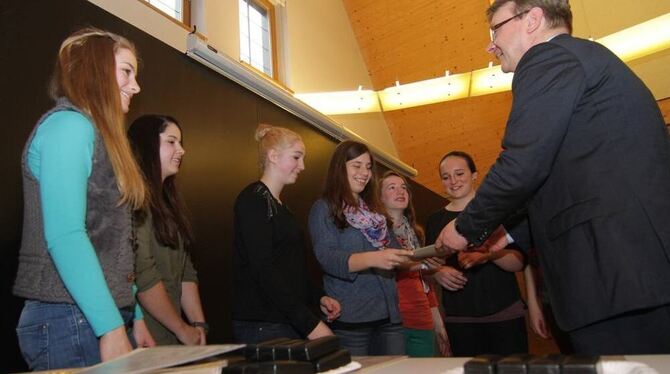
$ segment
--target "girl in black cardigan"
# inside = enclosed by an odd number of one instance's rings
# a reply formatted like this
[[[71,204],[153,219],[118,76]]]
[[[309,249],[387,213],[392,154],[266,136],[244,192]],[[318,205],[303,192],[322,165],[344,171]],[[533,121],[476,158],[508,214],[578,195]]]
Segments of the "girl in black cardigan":
[[[320,287],[313,286],[309,280],[305,258],[305,239],[302,230],[292,213],[281,199],[280,195],[284,186],[295,183],[299,174],[304,168],[305,147],[299,135],[288,129],[261,124],[256,131],[256,139],[259,143],[259,159],[263,174],[260,180],[249,185],[238,195],[234,208],[234,260],[233,329],[234,341],[241,343],[255,343],[279,337],[313,339],[332,334],[330,328],[307,306],[311,304],[319,305],[329,321],[336,319],[340,313],[340,304],[334,299],[324,295]]]

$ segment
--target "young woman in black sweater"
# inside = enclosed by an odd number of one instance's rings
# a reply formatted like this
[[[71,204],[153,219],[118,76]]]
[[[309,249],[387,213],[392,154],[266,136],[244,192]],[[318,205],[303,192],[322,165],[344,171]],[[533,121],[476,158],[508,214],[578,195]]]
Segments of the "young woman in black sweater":
[[[259,143],[259,159],[263,177],[245,188],[237,197],[234,208],[234,256],[233,333],[235,341],[241,343],[255,343],[280,337],[313,339],[332,334],[331,329],[310,310],[309,304],[318,304],[328,320],[335,320],[340,315],[340,304],[334,299],[324,295],[322,290],[310,283],[305,258],[305,239],[302,230],[292,213],[281,199],[281,192],[285,186],[295,183],[299,174],[304,168],[305,147],[299,135],[288,129],[261,124],[256,131],[256,139]]]
[[[475,250],[451,255],[434,275],[435,280],[443,286],[442,301],[445,313],[445,324],[454,356],[473,356],[481,354],[503,354],[526,353],[528,349],[524,307],[514,273],[523,269],[524,264],[523,257],[518,250],[505,249],[496,252],[480,251]],[[440,176],[450,203],[429,217],[426,227],[426,243],[434,243],[444,227],[460,213],[475,196],[474,183],[477,177],[476,167],[473,160],[466,152],[454,151],[444,156],[439,165]]]

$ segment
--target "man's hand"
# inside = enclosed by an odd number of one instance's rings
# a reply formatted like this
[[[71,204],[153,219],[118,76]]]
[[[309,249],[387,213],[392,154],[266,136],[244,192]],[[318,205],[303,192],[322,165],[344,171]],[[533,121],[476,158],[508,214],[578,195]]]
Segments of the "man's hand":
[[[437,250],[442,252],[445,255],[450,255],[457,251],[461,251],[467,248],[468,243],[466,239],[456,231],[455,226],[455,220],[450,221],[446,227],[442,230],[435,243],[435,246]]]

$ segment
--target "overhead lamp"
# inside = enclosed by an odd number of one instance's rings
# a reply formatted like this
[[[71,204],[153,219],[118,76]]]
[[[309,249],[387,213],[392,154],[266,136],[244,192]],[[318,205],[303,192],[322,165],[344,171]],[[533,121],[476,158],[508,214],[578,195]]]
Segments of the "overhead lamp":
[[[401,85],[397,80],[395,85],[379,92],[379,99],[384,111],[401,109],[463,98],[468,97],[468,92],[470,80],[470,73],[451,75],[448,70],[444,76],[440,77]]]
[[[477,96],[495,93],[510,90],[513,77],[513,73],[503,73],[500,65],[493,66],[492,62],[489,62],[489,66],[486,68],[472,71],[472,77],[470,91],[470,96]]]
[[[380,104],[384,111],[396,110],[474,96],[486,95],[510,90],[513,77],[513,73],[503,73],[500,65],[493,66],[493,62],[489,62],[489,67],[462,74],[452,75],[447,71],[445,76],[406,84],[396,81],[395,85],[378,92],[360,90],[339,92],[304,94],[294,95],[325,114],[338,114],[375,112],[380,111]],[[596,40],[605,46],[626,62],[670,48],[670,12],[650,20]]]
[[[666,14],[628,28],[598,39],[597,41],[605,46],[613,52],[620,58],[625,61],[629,61],[655,53],[665,49],[670,48],[670,12]]]
[[[188,34],[187,39],[187,46],[186,55],[225,77],[257,94],[261,97],[276,105],[338,140],[352,139],[361,141],[361,138],[334,120],[296,98],[291,93],[258,74],[243,66],[237,61],[223,54],[217,52],[215,48],[209,45],[195,34]],[[398,171],[404,175],[410,177],[418,175],[416,170],[385,151],[376,147],[372,144],[366,143],[378,161],[389,168]]]
[[[371,90],[364,90],[359,85],[358,90],[352,91],[337,91],[331,92],[309,93],[294,94],[294,96],[320,112],[327,115],[348,114],[376,112],[380,112],[379,100],[376,92]]]

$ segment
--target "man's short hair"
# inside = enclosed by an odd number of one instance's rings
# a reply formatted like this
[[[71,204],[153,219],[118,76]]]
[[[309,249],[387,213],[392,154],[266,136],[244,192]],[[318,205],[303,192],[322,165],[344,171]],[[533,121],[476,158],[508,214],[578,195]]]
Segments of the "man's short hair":
[[[534,7],[538,7],[542,9],[545,17],[549,23],[549,27],[554,28],[562,26],[567,27],[568,31],[572,34],[572,14],[569,2],[568,0],[495,0],[487,10],[487,16],[489,21],[491,20],[495,12],[505,4],[511,2],[515,4],[515,12],[519,13],[523,11],[529,10]]]

